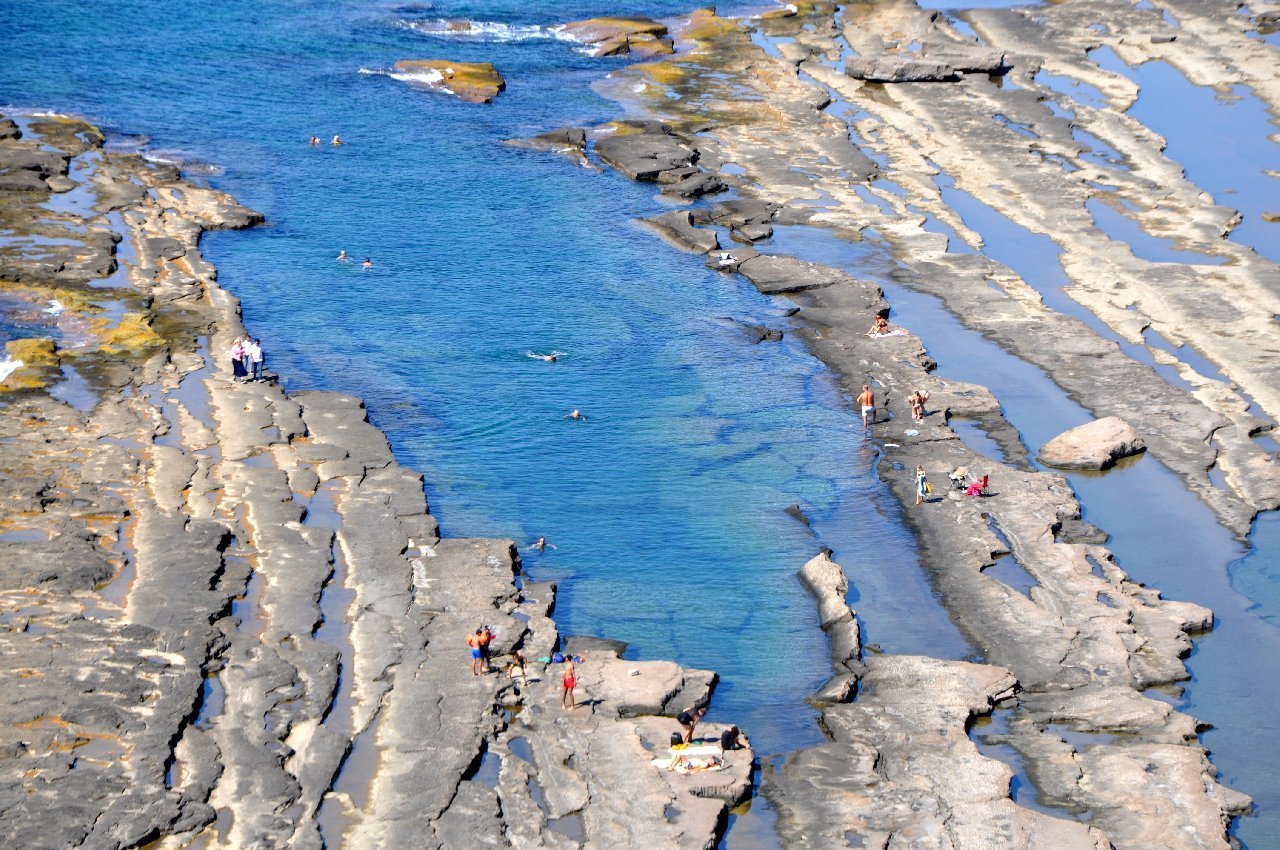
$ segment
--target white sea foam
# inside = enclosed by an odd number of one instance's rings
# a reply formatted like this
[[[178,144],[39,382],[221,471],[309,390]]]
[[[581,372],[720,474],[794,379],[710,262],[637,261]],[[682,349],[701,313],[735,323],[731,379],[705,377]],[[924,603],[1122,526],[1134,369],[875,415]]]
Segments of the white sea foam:
[[[382,69],[360,68],[359,73],[367,75],[382,75],[399,81],[430,86],[447,92],[449,90],[440,85],[444,79],[440,71],[432,69],[414,72],[400,72],[393,69]]]
[[[52,315],[57,315],[64,311],[65,306],[56,299],[49,300],[49,305],[45,312]]]
[[[11,374],[23,365],[23,361],[10,358],[6,358],[3,362],[0,362],[0,381],[7,379]]]
[[[556,28],[537,25],[526,25],[487,21],[434,19],[430,20],[399,21],[398,25],[422,36],[492,42],[517,42],[557,38]]]

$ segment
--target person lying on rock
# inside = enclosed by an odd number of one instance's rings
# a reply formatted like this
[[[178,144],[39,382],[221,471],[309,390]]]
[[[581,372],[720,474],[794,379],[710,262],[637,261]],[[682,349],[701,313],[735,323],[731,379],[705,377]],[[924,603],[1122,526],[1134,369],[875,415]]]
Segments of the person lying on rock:
[[[696,727],[706,714],[706,708],[702,707],[691,707],[682,710],[676,717],[677,722],[683,727],[684,731],[682,737],[683,743],[687,744],[691,743]]]

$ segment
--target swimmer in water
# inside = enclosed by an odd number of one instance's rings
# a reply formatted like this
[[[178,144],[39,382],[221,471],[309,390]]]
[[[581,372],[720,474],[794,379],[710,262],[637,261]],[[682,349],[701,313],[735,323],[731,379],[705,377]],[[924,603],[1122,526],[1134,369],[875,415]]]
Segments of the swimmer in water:
[[[320,138],[313,134],[310,138],[309,142],[311,146],[318,146],[320,143]]]
[[[527,352],[527,356],[534,359],[539,359],[551,363],[557,362],[559,353],[553,352],[546,354],[541,354],[530,351]]]
[[[362,267],[366,270],[372,268],[372,263],[371,258],[367,257],[362,261]]]
[[[545,536],[540,536],[537,540],[531,544],[528,548],[535,549],[541,552],[545,552],[546,548],[550,547],[552,549],[556,551],[557,547],[547,542]]]
[[[339,146],[344,144],[339,135],[335,134],[332,139],[330,144],[333,146]]]
[[[586,421],[586,416],[577,409],[574,409],[571,413],[564,416],[563,418],[578,421]]]
[[[341,249],[339,254],[336,259],[341,262],[349,261],[350,257],[346,254],[345,249]]]

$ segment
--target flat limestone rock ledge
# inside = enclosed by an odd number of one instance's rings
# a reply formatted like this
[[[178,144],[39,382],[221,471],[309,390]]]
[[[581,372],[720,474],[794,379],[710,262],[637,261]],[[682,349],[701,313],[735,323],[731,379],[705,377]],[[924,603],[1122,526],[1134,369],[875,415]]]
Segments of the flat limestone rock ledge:
[[[972,720],[1015,693],[1017,683],[1010,671],[997,666],[913,656],[882,655],[859,659],[856,616],[844,600],[849,586],[842,569],[823,552],[804,565],[798,574],[817,599],[820,623],[830,638],[835,675],[814,700],[822,712],[821,724],[831,741],[790,755],[780,768],[766,770],[761,789],[778,811],[777,829],[783,846],[790,848],[891,847],[909,835],[912,847],[945,849],[1006,847],[1030,850],[1108,850],[1112,846],[1101,832],[1089,826],[1020,807],[1010,799],[1010,767],[980,754],[967,732]],[[858,678],[856,699],[834,698],[840,678]],[[852,656],[846,657],[850,630],[852,634]]]
[[[412,84],[453,95],[464,101],[474,103],[489,103],[506,88],[505,80],[491,63],[469,63],[435,59],[397,61],[393,67],[398,74],[411,75],[408,81]]]
[[[1113,466],[1117,460],[1146,451],[1145,442],[1128,423],[1119,417],[1112,416],[1096,420],[1077,427],[1058,435],[1043,446],[1038,455],[1040,462],[1056,468],[1102,470]]]
[[[662,214],[640,220],[645,224],[655,230],[669,242],[682,250],[702,254],[718,249],[720,245],[715,231],[694,226],[690,211],[681,210]]]
[[[0,416],[0,729],[0,846],[46,850],[74,847],[401,847],[444,848],[715,847],[733,807],[752,793],[753,752],[726,752],[722,770],[684,774],[668,770],[675,713],[689,705],[709,705],[716,675],[665,661],[623,661],[615,641],[580,639],[576,711],[560,708],[560,666],[542,662],[564,646],[553,618],[555,585],[529,579],[510,540],[443,538],[428,508],[421,475],[402,467],[358,397],[323,391],[286,392],[274,382],[234,383],[227,351],[244,330],[236,297],[220,287],[198,244],[205,229],[240,226],[255,216],[220,193],[188,186],[175,169],[82,141],[101,136],[85,122],[51,119],[22,125],[27,139],[0,139],[0,147],[25,143],[55,150],[90,200],[82,213],[60,215],[53,254],[33,242],[0,246],[20,285],[10,291],[42,309],[56,295],[67,314],[112,315],[75,354],[84,386],[64,399],[45,388],[62,380],[56,339],[24,340],[8,351],[24,359]],[[48,186],[0,197],[0,230],[47,219]],[[494,672],[473,676],[465,637],[483,623],[494,628]],[[113,270],[117,244],[135,247],[137,257],[116,287],[91,286]],[[528,680],[509,676],[510,653],[518,647],[528,660]],[[713,704],[704,735],[721,731]]]
[[[633,180],[645,182],[658,182],[663,174],[679,169],[689,169],[697,159],[698,153],[678,137],[666,131],[661,126],[653,127],[646,126],[637,131],[624,125],[611,134],[597,140],[595,144],[595,153],[604,162],[620,171]]]
[[[830,267],[786,256],[761,255],[750,259],[743,260],[737,270],[755,285],[758,290],[766,294],[794,293],[823,288],[840,283],[849,282],[853,280],[847,273]]]
[[[527,138],[508,139],[504,142],[510,146],[554,153],[567,157],[581,166],[596,171],[601,170],[589,161],[586,155],[586,131],[581,127],[566,127],[552,130]]]

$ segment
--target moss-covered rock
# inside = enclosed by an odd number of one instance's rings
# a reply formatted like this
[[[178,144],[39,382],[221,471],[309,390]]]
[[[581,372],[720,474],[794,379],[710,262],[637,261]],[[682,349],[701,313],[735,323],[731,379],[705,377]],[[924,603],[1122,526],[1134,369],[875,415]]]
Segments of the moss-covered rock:
[[[403,60],[395,63],[394,70],[401,75],[407,75],[406,81],[412,84],[454,95],[465,101],[475,103],[489,103],[506,87],[505,80],[491,63],[467,63],[444,60],[430,59],[426,60]]]
[[[55,342],[51,339],[36,338],[16,340],[8,342],[5,347],[7,361],[11,364],[20,364],[0,382],[0,392],[11,392],[23,390],[40,389],[48,386],[60,377],[60,360]]]
[[[683,38],[695,41],[713,41],[728,33],[742,31],[742,27],[736,20],[719,17],[713,8],[696,9],[690,14],[688,24],[678,30],[678,35]]]
[[[561,33],[587,44],[598,44],[620,38],[626,38],[642,35],[649,35],[655,38],[659,38],[667,34],[667,26],[646,17],[601,17],[564,24],[560,29]]]
[[[103,331],[100,337],[102,348],[107,351],[118,353],[137,353],[164,346],[166,341],[152,328],[150,319],[144,312],[129,312],[116,325]]]

